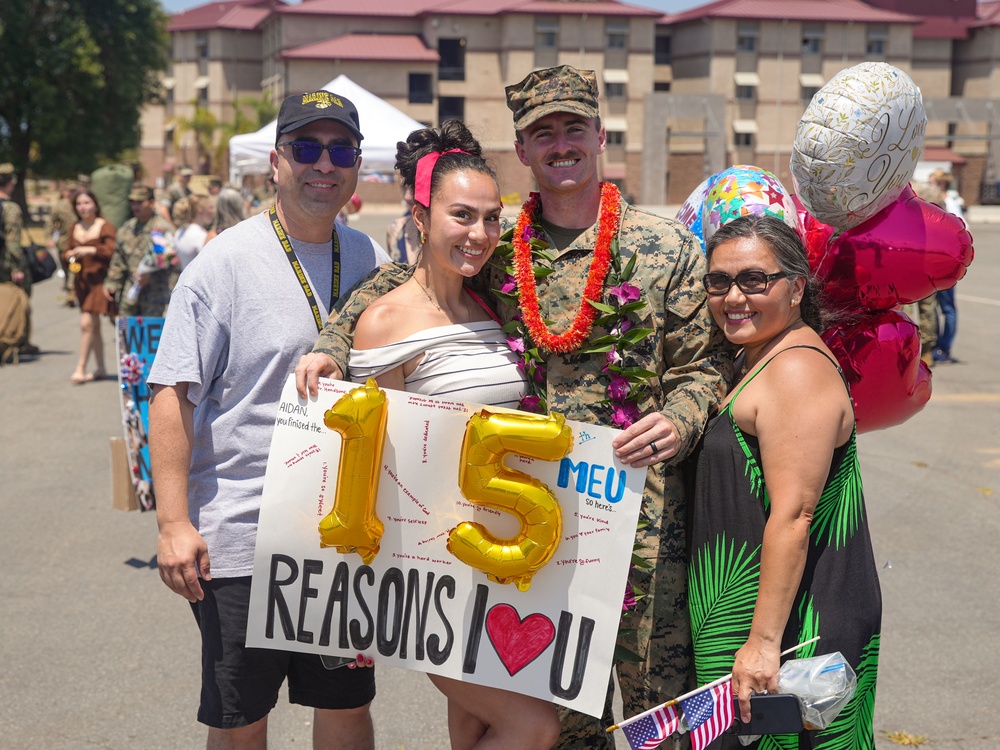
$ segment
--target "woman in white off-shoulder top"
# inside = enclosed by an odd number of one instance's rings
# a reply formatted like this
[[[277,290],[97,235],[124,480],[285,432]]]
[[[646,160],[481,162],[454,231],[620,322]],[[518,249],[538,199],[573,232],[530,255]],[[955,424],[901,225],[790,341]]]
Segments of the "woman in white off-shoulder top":
[[[422,248],[411,278],[370,305],[358,320],[348,366],[355,382],[374,377],[381,387],[477,403],[516,408],[526,391],[526,381],[492,311],[463,285],[466,278],[474,276],[490,258],[499,240],[501,203],[495,175],[483,159],[480,146],[461,122],[449,121],[439,129],[416,130],[397,148],[397,165],[405,185],[414,185],[413,217],[420,234]],[[453,748],[505,747],[546,750],[558,740],[560,726],[553,703],[493,688],[431,675],[430,679],[447,696],[449,730]]]

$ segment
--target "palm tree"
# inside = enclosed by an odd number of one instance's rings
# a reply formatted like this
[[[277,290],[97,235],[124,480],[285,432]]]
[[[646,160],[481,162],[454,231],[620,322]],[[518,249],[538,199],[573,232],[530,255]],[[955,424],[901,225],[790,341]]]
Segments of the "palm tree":
[[[219,127],[220,140],[214,149],[215,163],[222,165],[227,155],[230,140],[233,136],[256,131],[276,118],[279,107],[271,101],[269,94],[265,93],[261,96],[244,96],[232,103],[233,114],[231,122],[222,123]]]
[[[190,132],[194,134],[196,158],[195,163],[201,165],[202,154],[207,154],[212,162],[209,168],[211,169],[214,163],[213,159],[215,135],[219,128],[218,118],[209,110],[199,104],[196,99],[190,102],[194,107],[194,112],[190,118],[178,116],[173,118],[174,130],[174,148],[179,151],[181,141],[186,133]]]

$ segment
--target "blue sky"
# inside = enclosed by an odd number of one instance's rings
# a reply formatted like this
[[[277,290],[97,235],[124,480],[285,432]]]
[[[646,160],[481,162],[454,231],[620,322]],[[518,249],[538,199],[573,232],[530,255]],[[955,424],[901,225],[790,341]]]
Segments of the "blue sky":
[[[711,0],[625,0],[629,4],[643,7],[647,7],[666,12],[676,12],[705,4]],[[204,4],[207,0],[161,0],[163,6],[170,13],[175,13],[193,7]]]

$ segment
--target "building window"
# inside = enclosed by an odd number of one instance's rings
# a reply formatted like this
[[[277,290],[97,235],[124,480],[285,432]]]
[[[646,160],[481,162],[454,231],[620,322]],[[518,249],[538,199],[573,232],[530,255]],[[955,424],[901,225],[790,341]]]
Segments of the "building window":
[[[539,17],[535,23],[535,45],[536,49],[556,49],[558,42],[558,34],[559,26],[557,17]]]
[[[206,86],[198,89],[197,106],[203,108],[207,108],[208,104],[208,87]]]
[[[615,20],[609,20],[606,27],[606,48],[610,50],[625,50],[628,45],[628,23]]]
[[[625,146],[625,133],[622,131],[606,131],[606,146]]]
[[[654,82],[654,92],[667,92],[671,91],[671,82],[668,81],[664,82]]]
[[[608,99],[624,99],[626,96],[626,84],[614,82],[605,82],[605,94]]]
[[[866,54],[869,58],[884,58],[886,54],[886,50],[888,39],[888,25],[884,24],[868,24],[867,29]]]
[[[438,43],[438,50],[440,59],[438,76],[439,80],[465,80],[465,53],[466,39],[447,39],[441,38]]]
[[[559,22],[557,16],[543,16],[536,19],[535,24],[535,44],[534,51],[536,68],[552,67],[558,64],[558,42]]]
[[[759,34],[759,24],[755,22],[749,22],[741,21],[737,28],[737,34],[736,47],[738,52],[754,52],[757,48],[757,42]]]
[[[209,50],[208,38],[206,34],[201,34],[196,37],[196,57],[200,59],[208,58]]]
[[[817,55],[822,53],[822,45],[824,33],[824,29],[823,24],[803,24],[802,46],[801,49],[803,55]]]
[[[739,148],[746,148],[753,147],[753,133],[734,133],[734,145]]]
[[[432,78],[431,74],[419,73],[409,73],[408,96],[408,103],[433,103],[433,93]]]
[[[654,56],[656,65],[666,65],[671,63],[672,59],[672,37],[667,35],[658,35],[655,40],[655,49]]]
[[[736,99],[740,101],[750,101],[754,99],[756,87],[745,85],[736,85]]]
[[[800,100],[807,103],[812,100],[812,99],[819,90],[819,87],[811,86],[802,86],[800,89]]]
[[[439,97],[438,104],[438,122],[442,123],[448,119],[465,120],[464,98],[460,97]]]

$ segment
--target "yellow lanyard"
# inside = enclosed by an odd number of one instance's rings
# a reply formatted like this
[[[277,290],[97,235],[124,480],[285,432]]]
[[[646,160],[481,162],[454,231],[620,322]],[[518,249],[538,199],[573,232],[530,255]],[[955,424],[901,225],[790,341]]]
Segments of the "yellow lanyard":
[[[322,331],[323,321],[319,306],[308,280],[276,212],[276,208],[273,204],[269,211],[272,228],[278,240],[281,245],[312,310],[318,331]],[[334,304],[339,297],[339,289],[341,269],[339,240],[335,224],[332,235],[332,266],[330,299],[328,310],[332,310]]]

